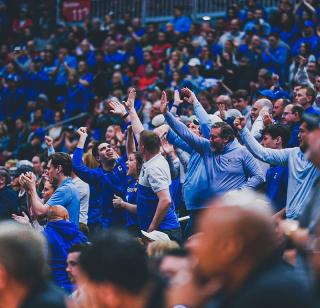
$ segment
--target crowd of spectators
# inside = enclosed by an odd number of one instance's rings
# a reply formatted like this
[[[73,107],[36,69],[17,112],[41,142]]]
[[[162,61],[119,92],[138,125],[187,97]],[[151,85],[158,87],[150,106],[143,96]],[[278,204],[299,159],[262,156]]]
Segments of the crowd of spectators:
[[[243,5],[231,4],[223,18],[194,20],[184,14],[183,7],[175,6],[172,19],[165,23],[142,24],[139,18],[127,12],[119,22],[111,11],[102,18],[87,18],[78,26],[56,21],[50,11],[55,8],[53,3],[27,4],[0,2],[0,220],[14,220],[26,226],[4,221],[0,226],[0,297],[6,307],[65,307],[64,295],[49,282],[45,266],[48,262],[53,283],[70,296],[70,307],[244,307],[318,307],[320,278],[319,244],[320,228],[319,186],[320,180],[320,7],[316,0],[300,1],[281,0],[275,9],[266,10],[258,1],[247,0]]]

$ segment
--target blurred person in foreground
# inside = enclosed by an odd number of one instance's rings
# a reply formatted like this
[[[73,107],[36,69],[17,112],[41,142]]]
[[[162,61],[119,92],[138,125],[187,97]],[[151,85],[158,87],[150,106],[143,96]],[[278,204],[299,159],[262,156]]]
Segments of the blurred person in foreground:
[[[164,307],[161,296],[154,297],[156,289],[158,291],[158,286],[151,277],[147,262],[147,256],[143,246],[124,231],[118,230],[109,230],[108,233],[102,234],[86,249],[80,254],[81,282],[81,286],[83,290],[80,307],[89,307],[96,308],[100,307],[117,308],[151,308]]]
[[[38,233],[27,226],[22,225],[12,222],[2,222],[0,225],[0,298],[1,306],[13,308],[39,308],[43,307],[58,308],[62,308],[66,307],[64,296],[62,292],[58,290],[48,281],[46,276],[45,247],[45,242],[43,237]]]
[[[263,196],[251,191],[233,191],[211,202],[211,206],[204,212],[198,225],[198,234],[189,241],[188,246],[195,264],[191,272],[184,271],[172,281],[172,286],[169,292],[169,305],[184,305],[188,307],[251,308],[276,308],[311,307],[310,297],[311,293],[288,264],[284,262],[279,251],[279,243],[273,220],[269,202],[263,199]]]
[[[79,288],[81,279],[81,277],[79,261],[81,253],[85,250],[88,244],[84,243],[78,243],[73,245],[70,249],[68,253],[67,260],[67,266],[66,271],[68,274],[70,280],[73,284],[75,288],[73,292],[70,296],[76,301],[80,298],[82,293],[81,288]]]

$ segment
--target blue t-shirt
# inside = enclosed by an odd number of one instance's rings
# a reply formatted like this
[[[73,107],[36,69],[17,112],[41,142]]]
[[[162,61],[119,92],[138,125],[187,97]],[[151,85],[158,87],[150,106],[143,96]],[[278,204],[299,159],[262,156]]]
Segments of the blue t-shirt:
[[[126,191],[126,198],[125,196],[126,202],[127,202],[131,204],[137,204],[137,198],[138,182],[136,179],[132,178],[131,178],[128,180],[129,184]],[[137,219],[137,215],[128,211],[126,211],[126,217],[127,221],[126,226],[129,227],[129,226],[138,225]]]
[[[47,203],[49,206],[53,206],[60,205],[66,208],[69,214],[69,221],[74,222],[78,227],[79,223],[80,203],[80,196],[70,177],[67,177],[56,190],[48,201]]]

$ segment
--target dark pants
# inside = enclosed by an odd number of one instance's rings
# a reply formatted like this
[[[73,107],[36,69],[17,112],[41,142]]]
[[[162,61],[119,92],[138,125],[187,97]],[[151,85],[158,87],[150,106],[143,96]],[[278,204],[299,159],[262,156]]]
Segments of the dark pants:
[[[100,223],[95,223],[93,224],[88,224],[88,226],[89,232],[88,237],[90,241],[95,237],[102,233],[103,229],[102,224]]]
[[[200,210],[193,210],[188,212],[190,217],[190,219],[189,219],[186,227],[184,231],[184,239],[186,240],[191,236],[194,234],[196,225],[200,215],[202,213],[203,209],[198,209]]]
[[[182,242],[182,234],[180,226],[179,228],[174,229],[162,230],[160,231],[166,233],[169,237],[170,239],[179,243],[180,245]]]

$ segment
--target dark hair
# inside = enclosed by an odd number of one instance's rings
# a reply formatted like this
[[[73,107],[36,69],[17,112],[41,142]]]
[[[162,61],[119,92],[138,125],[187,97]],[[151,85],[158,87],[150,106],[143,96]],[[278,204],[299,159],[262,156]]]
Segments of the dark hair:
[[[290,137],[290,132],[288,128],[280,124],[272,124],[267,126],[262,130],[262,134],[263,136],[267,134],[269,135],[274,139],[278,137],[281,137],[282,141],[282,145],[284,149],[287,145],[288,141]]]
[[[68,254],[69,253],[77,252],[81,253],[90,245],[87,243],[76,243],[78,244],[73,244],[69,250]]]
[[[189,255],[189,251],[187,249],[183,248],[175,248],[170,250],[169,250],[165,252],[163,257],[169,256],[178,257],[188,257]]]
[[[302,85],[300,89],[300,90],[302,89],[306,89],[306,94],[307,96],[311,96],[312,97],[312,101],[314,101],[316,97],[316,93],[314,89],[308,86]]]
[[[278,40],[280,37],[278,33],[277,32],[273,32],[269,34],[268,36],[269,37],[267,38],[274,37]]]
[[[229,142],[234,140],[235,136],[234,132],[231,126],[228,124],[224,122],[218,122],[214,124],[213,124],[211,128],[219,128],[221,129],[220,133],[220,137],[223,138],[228,138],[229,140]]]
[[[87,275],[89,279],[98,283],[109,282],[133,294],[139,293],[145,286],[149,278],[149,273],[147,261],[147,256],[144,248],[138,241],[133,238],[124,230],[108,230],[108,232],[101,235],[92,242],[92,245],[88,246],[80,255],[80,266]]]
[[[59,184],[58,186],[58,181],[55,179],[51,180],[53,181],[49,181],[49,182],[52,187],[54,191],[58,188]]]
[[[2,167],[1,169],[0,167],[0,178],[4,178],[5,180],[5,185],[6,185],[10,184],[11,180],[11,178],[9,172],[10,171],[6,171],[8,170]]]
[[[292,108],[292,112],[293,114],[298,113],[298,114],[301,120],[304,110],[304,108],[302,106],[298,105],[294,105]]]
[[[236,99],[241,99],[248,100],[249,96],[248,91],[244,89],[238,89],[240,90],[236,90],[233,95],[233,98]]]
[[[95,142],[92,148],[92,153],[95,158],[99,155],[98,147],[101,146],[99,145],[106,142],[102,140],[100,141]]]
[[[70,155],[61,152],[57,152],[57,153],[52,154],[48,159],[49,162],[51,159],[51,164],[56,168],[60,165],[62,168],[63,174],[66,176],[71,176],[72,170],[72,163]]]
[[[135,153],[131,153],[135,155],[136,163],[137,175],[139,175],[141,171],[143,163],[143,159],[141,153],[139,152],[133,152]]]
[[[142,145],[143,145],[146,152],[153,154],[157,153],[160,151],[161,141],[159,136],[153,132],[145,130],[141,132],[140,137],[140,141]]]

